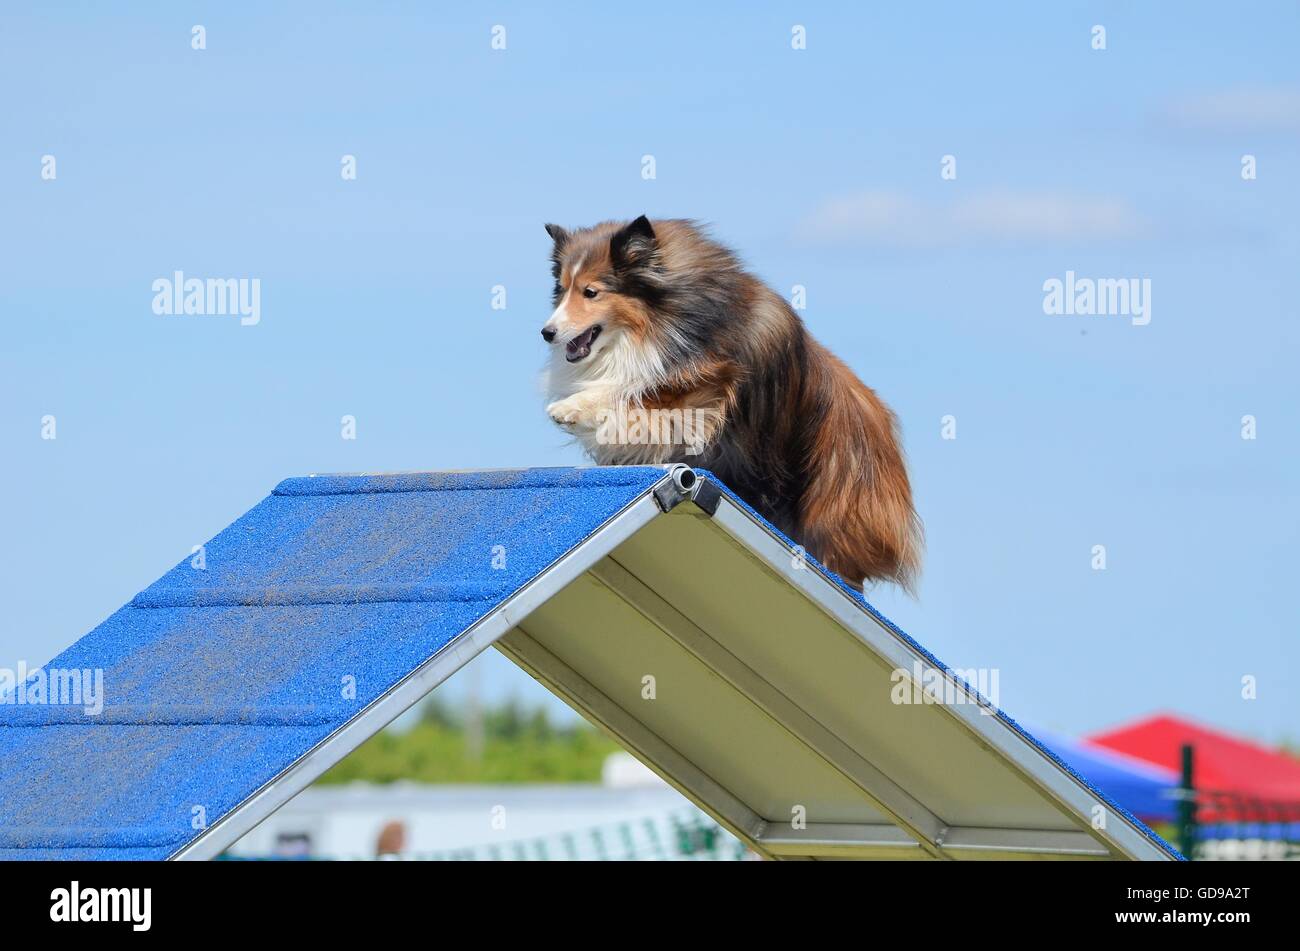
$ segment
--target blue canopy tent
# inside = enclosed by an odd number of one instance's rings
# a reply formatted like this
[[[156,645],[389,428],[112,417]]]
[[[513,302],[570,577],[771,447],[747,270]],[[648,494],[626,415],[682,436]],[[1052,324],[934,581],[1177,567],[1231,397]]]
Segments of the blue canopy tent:
[[[706,473],[675,465],[290,478],[205,546],[202,560],[187,558],[45,667],[49,673],[102,670],[106,702],[97,713],[76,705],[0,703],[0,858],[187,859],[212,858],[487,647],[493,645],[604,730],[757,852],[768,858],[1012,858],[1171,859],[1178,854],[983,698]],[[899,703],[895,684],[918,674],[948,686],[947,703]]]
[[[1179,777],[1171,770],[1118,754],[1035,726],[1031,731],[1044,745],[1088,780],[1098,789],[1132,813],[1147,822],[1175,822],[1175,808]]]

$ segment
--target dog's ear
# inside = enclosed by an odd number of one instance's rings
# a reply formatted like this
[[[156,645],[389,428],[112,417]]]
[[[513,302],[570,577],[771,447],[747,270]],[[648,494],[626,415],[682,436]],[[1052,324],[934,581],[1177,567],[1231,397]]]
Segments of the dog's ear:
[[[563,227],[549,223],[545,225],[545,229],[548,234],[553,240],[557,250],[562,249],[569,239],[569,234]]]
[[[650,222],[644,214],[617,231],[610,239],[610,250],[611,258],[616,268],[625,268],[639,266],[648,262],[656,247],[656,238]]]

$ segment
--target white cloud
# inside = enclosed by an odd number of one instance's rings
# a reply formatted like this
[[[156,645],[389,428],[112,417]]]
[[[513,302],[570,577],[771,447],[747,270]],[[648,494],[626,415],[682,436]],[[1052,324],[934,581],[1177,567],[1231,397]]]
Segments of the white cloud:
[[[986,243],[1068,242],[1141,238],[1150,232],[1148,223],[1124,199],[1042,191],[1022,191],[1003,189],[953,197],[950,201],[922,201],[898,191],[867,191],[827,200],[798,226],[798,236],[813,243],[858,243],[913,248],[930,248]]]
[[[1162,113],[1163,119],[1176,127],[1193,131],[1280,133],[1300,133],[1300,87],[1280,86],[1243,86],[1175,99],[1167,104]]]

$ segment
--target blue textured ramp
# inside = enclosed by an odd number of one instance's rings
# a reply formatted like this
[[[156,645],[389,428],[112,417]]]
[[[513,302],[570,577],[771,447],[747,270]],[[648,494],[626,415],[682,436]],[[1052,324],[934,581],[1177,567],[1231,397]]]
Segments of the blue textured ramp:
[[[45,667],[103,670],[105,709],[94,717],[78,706],[0,704],[0,759],[6,774],[0,789],[0,858],[162,859],[200,834],[196,815],[213,824],[598,529],[665,475],[661,468],[632,467],[292,478],[205,546],[203,571],[186,559]],[[343,683],[355,683],[355,697],[345,697]]]

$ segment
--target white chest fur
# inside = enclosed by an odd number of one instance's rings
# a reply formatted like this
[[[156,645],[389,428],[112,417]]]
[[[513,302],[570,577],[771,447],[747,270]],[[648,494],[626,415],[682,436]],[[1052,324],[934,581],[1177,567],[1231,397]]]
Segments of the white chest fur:
[[[667,461],[673,456],[674,446],[645,436],[641,427],[628,425],[629,418],[635,419],[645,393],[655,388],[664,377],[663,362],[657,350],[643,343],[636,343],[625,334],[615,331],[604,336],[599,347],[587,358],[573,365],[565,361],[563,347],[555,347],[545,373],[544,382],[549,403],[547,411],[553,421],[577,438],[589,456],[598,464],[654,464]]]

